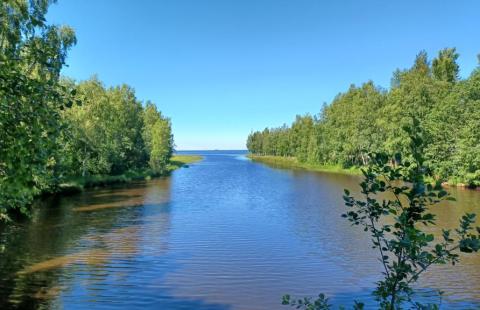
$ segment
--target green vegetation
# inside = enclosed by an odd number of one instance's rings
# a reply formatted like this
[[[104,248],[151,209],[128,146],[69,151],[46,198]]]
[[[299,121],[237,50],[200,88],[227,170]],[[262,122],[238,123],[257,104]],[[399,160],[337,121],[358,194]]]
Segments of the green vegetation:
[[[197,162],[203,159],[203,157],[199,155],[185,155],[175,154],[175,155],[171,157],[169,166],[174,168],[184,166],[191,163]]]
[[[179,163],[169,164],[174,146],[170,120],[162,115],[153,103],[148,102],[144,105],[136,99],[134,89],[127,85],[106,88],[96,77],[79,83],[60,76],[60,72],[65,63],[67,52],[76,42],[74,31],[66,25],[61,27],[46,24],[45,16],[51,0],[5,0],[0,5],[0,98],[0,220],[7,220],[11,213],[29,214],[28,207],[36,196],[43,193],[81,189],[85,186],[95,186],[166,174]]]
[[[138,180],[146,180],[157,177],[163,176],[177,169],[187,165],[201,160],[203,156],[193,155],[176,155],[171,157],[164,169],[160,171],[149,168],[125,172],[125,173],[118,175],[96,175],[78,176],[67,179],[62,183],[58,184],[56,191],[58,193],[74,193],[79,192],[86,188],[107,186],[117,184],[127,183]]]
[[[411,141],[406,129],[411,126],[414,118],[418,119],[420,128],[425,134],[423,145],[427,175],[433,179],[454,184],[462,183],[471,186],[480,186],[480,68],[475,69],[467,79],[462,80],[458,78],[459,67],[456,62],[458,55],[453,47],[440,51],[438,55],[430,64],[424,51],[418,54],[412,67],[406,70],[398,70],[394,72],[390,89],[386,90],[376,86],[370,81],[358,87],[353,85],[344,93],[340,94],[316,116],[297,116],[292,125],[258,131],[250,134],[247,141],[247,146],[251,154],[296,157],[299,163],[324,166],[338,166],[345,168],[367,166],[371,160],[368,154],[380,152],[390,154],[401,153],[405,158],[412,157],[408,146]],[[390,163],[395,164],[393,156]]]
[[[268,155],[256,155],[250,154],[246,156],[254,161],[265,163],[274,166],[282,168],[305,169],[305,170],[338,173],[357,175],[361,174],[361,170],[355,167],[345,168],[338,165],[323,165],[316,163],[303,162],[299,162],[297,158],[293,157],[270,156]]]
[[[436,240],[429,227],[436,225],[435,215],[430,210],[444,200],[455,200],[442,188],[440,183],[433,185],[425,183],[425,174],[428,170],[424,156],[424,138],[428,135],[420,128],[420,124],[414,117],[412,129],[406,130],[410,137],[409,158],[405,158],[398,154],[394,158],[397,165],[391,166],[391,157],[383,153],[371,153],[368,168],[362,169],[363,180],[360,184],[363,199],[358,200],[346,189],[343,198],[348,209],[342,216],[348,219],[352,225],[359,226],[371,235],[373,248],[378,250],[379,259],[383,269],[383,279],[377,282],[377,287],[373,293],[381,309],[390,310],[401,309],[407,304],[410,309],[440,309],[442,293],[438,291],[439,303],[422,304],[418,300],[413,287],[421,275],[433,265],[449,263],[455,265],[459,260],[460,252],[471,253],[480,251],[480,227],[473,227],[476,215],[467,213],[460,220],[458,228],[454,230],[443,229],[440,240]],[[293,299],[288,295],[283,296],[283,304],[309,310],[332,308],[324,294],[320,294],[318,299],[314,300],[309,298]],[[354,309],[364,309],[364,303],[355,301]]]

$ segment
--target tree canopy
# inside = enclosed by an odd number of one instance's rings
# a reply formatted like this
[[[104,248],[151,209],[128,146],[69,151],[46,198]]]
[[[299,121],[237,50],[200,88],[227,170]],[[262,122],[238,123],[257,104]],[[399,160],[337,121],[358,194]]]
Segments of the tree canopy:
[[[157,171],[164,171],[172,152],[173,144],[170,121],[158,112],[152,103],[148,103],[145,109],[135,95],[134,89],[127,85],[106,88],[96,77],[79,83],[61,77],[61,69],[65,64],[68,50],[76,43],[75,33],[70,27],[51,25],[44,19],[51,0],[5,0],[0,3],[0,220],[8,218],[9,211],[15,210],[28,214],[28,206],[38,194],[50,191],[68,177],[98,174],[120,174],[129,170],[148,167]]]
[[[440,51],[437,56],[430,62],[424,50],[417,55],[411,68],[394,72],[390,89],[382,89],[370,81],[360,86],[352,85],[346,92],[341,93],[315,117],[309,115],[297,116],[291,126],[284,125],[278,128],[267,128],[261,131],[252,132],[247,139],[247,147],[251,153],[262,155],[291,156],[295,157],[301,162],[316,164],[340,165],[344,167],[359,166],[366,166],[370,159],[367,154],[380,152],[410,156],[409,146],[411,142],[406,128],[410,128],[414,119],[418,119],[420,128],[425,132],[423,147],[425,154],[425,163],[430,175],[438,180],[475,186],[480,184],[480,68],[475,69],[469,77],[463,80],[459,79],[458,54],[454,48],[447,48]]]

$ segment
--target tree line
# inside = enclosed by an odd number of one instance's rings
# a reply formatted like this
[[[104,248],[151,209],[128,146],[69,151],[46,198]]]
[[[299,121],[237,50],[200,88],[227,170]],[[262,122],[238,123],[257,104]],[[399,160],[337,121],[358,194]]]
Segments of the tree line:
[[[41,193],[53,191],[64,181],[74,177],[93,175],[117,175],[130,171],[145,169],[160,174],[164,173],[172,153],[174,144],[170,120],[160,113],[153,102],[143,103],[136,98],[134,89],[126,84],[108,88],[96,77],[79,83],[61,76],[61,69],[65,65],[68,50],[76,43],[75,33],[71,27],[51,25],[44,20],[49,6],[54,0],[4,0],[0,6],[0,220],[7,219],[13,211],[28,214],[30,205],[35,197]]]
[[[298,116],[290,126],[285,125],[277,128],[267,128],[262,131],[251,132],[247,140],[247,148],[252,154],[295,157],[299,162],[323,165],[338,165],[343,167],[366,166],[370,160],[369,154],[378,153],[401,154],[406,158],[412,155],[410,148],[412,135],[409,131],[414,121],[420,122],[418,128],[422,133],[421,147],[424,151],[425,166],[429,175],[437,180],[476,186],[480,185],[480,68],[478,67],[465,79],[459,79],[458,53],[455,48],[447,48],[440,51],[437,57],[430,61],[424,51],[418,54],[411,68],[394,71],[389,89],[384,89],[369,81],[359,86],[351,85],[347,91],[337,95],[329,105],[324,104],[319,114],[314,116],[308,115]],[[393,155],[392,164],[396,164]]]

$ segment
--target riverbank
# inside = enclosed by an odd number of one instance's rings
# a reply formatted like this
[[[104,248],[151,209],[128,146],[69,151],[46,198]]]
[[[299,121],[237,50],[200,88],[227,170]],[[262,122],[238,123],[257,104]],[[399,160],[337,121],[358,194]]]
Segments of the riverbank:
[[[198,155],[182,155],[178,154],[171,157],[170,161],[171,171],[172,171],[179,168],[184,166],[188,166],[188,164],[194,163],[202,160],[204,156]]]
[[[247,157],[254,161],[255,161],[282,168],[299,169],[314,171],[333,173],[339,173],[353,175],[361,175],[361,170],[355,167],[349,168],[342,168],[341,166],[333,165],[322,165],[318,164],[302,163],[298,161],[295,157],[287,157],[264,155],[258,155],[248,154]]]
[[[344,168],[340,167],[342,166],[330,165],[324,165],[304,163],[299,162],[295,157],[287,157],[264,155],[258,155],[248,154],[247,157],[254,161],[260,162],[277,167],[291,169],[302,169],[311,171],[315,171],[333,173],[338,173],[352,175],[362,175],[360,167]],[[444,188],[452,187],[468,189],[480,189],[479,185],[475,184],[468,184],[468,183],[455,180],[450,180],[441,183]],[[436,182],[434,178],[428,177],[430,178],[426,178],[426,182],[432,184]]]
[[[60,184],[53,192],[53,194],[67,194],[80,192],[87,188],[102,187],[118,184],[123,184],[140,180],[147,180],[158,177],[167,176],[173,171],[182,167],[188,167],[188,164],[200,161],[204,157],[197,155],[174,155],[170,160],[170,162],[167,166],[165,171],[162,172],[154,171],[150,169],[145,169],[130,171],[120,175],[95,175],[83,177],[77,177],[71,178]]]

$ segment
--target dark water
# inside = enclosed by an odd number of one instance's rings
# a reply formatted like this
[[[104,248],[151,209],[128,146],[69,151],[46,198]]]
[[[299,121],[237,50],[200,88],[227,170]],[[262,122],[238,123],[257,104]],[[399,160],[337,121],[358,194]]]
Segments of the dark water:
[[[375,252],[370,249],[369,238],[361,231],[351,227],[340,215],[344,210],[341,197],[344,188],[357,188],[358,178],[344,175],[274,169],[248,160],[237,152],[207,152],[203,161],[174,172],[169,178],[137,183],[122,188],[92,190],[73,196],[50,200],[37,209],[33,221],[12,227],[0,233],[0,309],[17,308],[114,309],[280,309],[281,296],[286,293],[305,296],[323,292],[330,296],[332,303],[350,305],[354,298],[369,302],[369,308],[373,306],[370,293],[381,271]],[[446,292],[443,302],[446,309],[480,308],[480,256],[463,257],[460,266],[443,266],[428,273],[420,286],[427,297],[432,289],[441,288]],[[457,223],[457,218],[466,211],[480,212],[480,192],[453,190],[459,202],[438,208],[439,224],[450,227]]]

